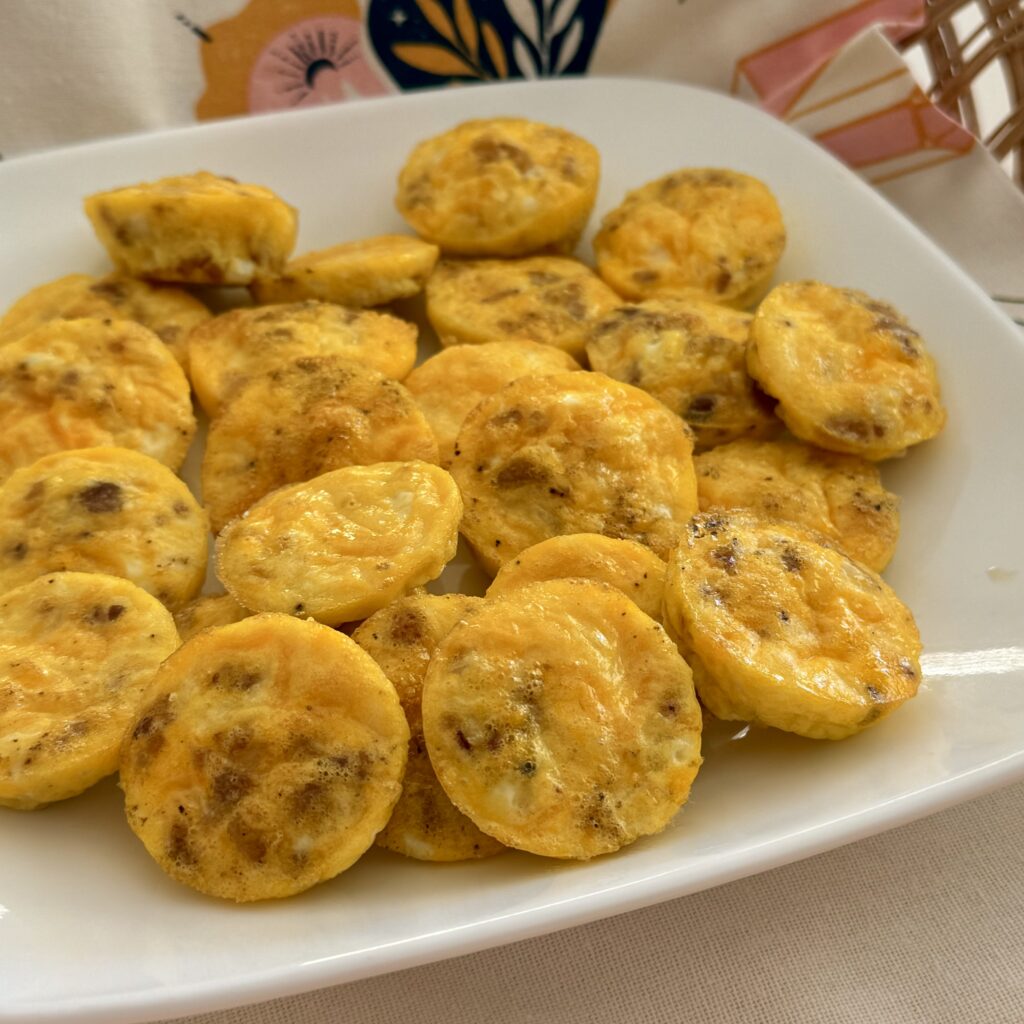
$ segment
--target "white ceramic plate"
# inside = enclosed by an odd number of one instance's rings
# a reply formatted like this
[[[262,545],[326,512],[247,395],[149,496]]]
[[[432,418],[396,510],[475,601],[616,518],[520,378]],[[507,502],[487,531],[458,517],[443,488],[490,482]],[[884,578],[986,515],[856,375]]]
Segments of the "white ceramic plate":
[[[338,879],[297,898],[273,904],[237,907],[204,898],[165,878],[124,824],[119,792],[110,781],[79,798],[31,815],[0,810],[0,1019],[24,1021],[135,1021],[208,1010],[307,990],[500,944],[649,904],[764,870],[885,829],[1024,776],[1023,532],[1018,524],[1024,497],[1024,414],[1018,393],[1024,376],[1024,347],[1011,326],[968,279],[921,234],[830,157],[774,120],[729,99],[682,86],[645,82],[587,80],[460,89],[177,130],[46,153],[0,166],[0,304],[61,273],[102,270],[105,262],[80,209],[83,194],[132,181],[205,168],[272,186],[302,210],[300,250],[403,227],[391,205],[395,175],[413,142],[467,117],[512,113],[563,124],[596,143],[605,163],[597,215],[616,203],[627,189],[683,165],[722,165],[766,179],[780,199],[791,237],[779,278],[814,277],[863,289],[895,302],[922,332],[938,359],[950,414],[946,434],[884,470],[888,485],[903,496],[903,538],[887,577],[916,613],[925,644],[927,677],[919,698],[864,735],[835,745],[740,730],[717,730],[705,743],[706,760],[689,804],[666,833],[588,864],[562,864],[514,853],[486,862],[448,866],[421,864],[375,850]]]

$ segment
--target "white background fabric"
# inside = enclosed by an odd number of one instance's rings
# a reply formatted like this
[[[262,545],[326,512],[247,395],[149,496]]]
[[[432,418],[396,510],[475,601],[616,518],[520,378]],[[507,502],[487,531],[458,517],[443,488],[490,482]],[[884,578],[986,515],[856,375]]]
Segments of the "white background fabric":
[[[1024,1007],[1024,784],[1018,784],[910,825],[777,870],[640,911],[474,955],[260,1005],[190,1018],[190,1024],[675,1024],[1022,1024]]]

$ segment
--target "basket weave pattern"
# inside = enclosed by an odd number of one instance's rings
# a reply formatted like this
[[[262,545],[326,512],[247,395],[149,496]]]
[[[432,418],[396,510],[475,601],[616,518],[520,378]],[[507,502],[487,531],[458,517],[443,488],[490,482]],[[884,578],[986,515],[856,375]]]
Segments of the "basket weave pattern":
[[[1000,111],[998,124],[981,140],[1000,161],[1013,154],[1015,181],[1024,188],[1024,0],[925,0],[927,20],[923,28],[901,42],[901,49],[918,48],[927,60],[932,79],[927,94],[937,105],[981,137],[975,90],[981,74],[996,62],[1002,72],[1010,99],[1008,109]],[[981,20],[968,32],[954,21],[960,14],[972,14]]]

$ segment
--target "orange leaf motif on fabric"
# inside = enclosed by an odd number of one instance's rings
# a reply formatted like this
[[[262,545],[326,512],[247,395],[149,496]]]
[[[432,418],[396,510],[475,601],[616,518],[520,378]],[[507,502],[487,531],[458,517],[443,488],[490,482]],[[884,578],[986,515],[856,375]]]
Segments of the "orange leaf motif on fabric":
[[[466,76],[476,78],[481,78],[479,71],[456,54],[440,46],[432,44],[407,43],[394,45],[393,52],[398,58],[413,67],[437,76]]]
[[[454,46],[458,46],[454,26],[447,12],[438,0],[416,0],[417,5],[431,26],[446,40]],[[413,66],[420,67],[422,66],[409,61]]]
[[[469,0],[455,0],[454,11],[457,28],[463,42],[470,55],[478,61],[479,38],[476,21],[470,6]]]
[[[481,22],[481,31],[488,55],[495,69],[497,77],[504,79],[508,77],[508,63],[500,37],[494,27],[488,22]]]

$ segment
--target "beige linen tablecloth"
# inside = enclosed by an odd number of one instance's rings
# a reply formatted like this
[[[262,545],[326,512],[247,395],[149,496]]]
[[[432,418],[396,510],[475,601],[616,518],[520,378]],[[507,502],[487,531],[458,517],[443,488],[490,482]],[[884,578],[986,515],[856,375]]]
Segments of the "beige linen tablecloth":
[[[1022,1024],[1024,1010],[1024,784],[1018,784],[912,824],[782,868],[647,909],[481,953],[261,1005],[187,1018],[193,1024],[654,1024]]]

